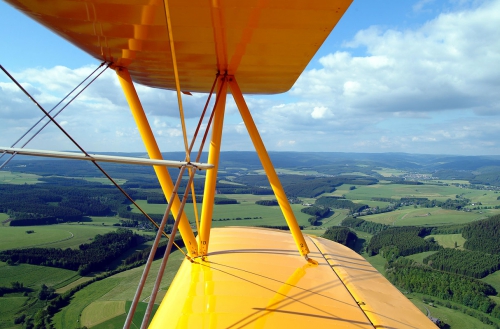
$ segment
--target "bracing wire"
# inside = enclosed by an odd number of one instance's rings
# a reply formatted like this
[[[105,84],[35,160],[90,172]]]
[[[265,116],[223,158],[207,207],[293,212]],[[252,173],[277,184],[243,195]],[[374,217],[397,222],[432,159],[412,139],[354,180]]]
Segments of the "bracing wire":
[[[87,80],[100,68],[106,63],[102,62],[95,70],[82,81],[72,90],[47,113],[51,113],[53,111],[76,90]],[[42,121],[47,117],[43,116],[41,118],[20,137],[11,145],[11,148],[15,147],[16,145]],[[7,153],[5,152],[0,155],[0,159]],[[0,67],[5,73],[6,71],[1,64]],[[92,81],[88,84],[92,83],[93,79]],[[75,97],[73,99],[77,97],[75,95]],[[53,116],[57,116],[57,114]]]
[[[66,131],[38,102],[23,88],[11,74],[2,67],[2,69],[7,75],[37,106],[45,115],[52,122],[72,141],[74,145],[80,149],[86,156],[90,156]],[[108,173],[95,161],[90,161],[113,183],[113,185],[116,187],[123,193],[125,197],[135,205],[147,218],[152,224],[159,228],[158,224],[130,197]],[[174,244],[185,256],[189,258],[182,250],[178,245],[174,243]],[[162,229],[162,233],[165,237],[169,238],[169,237]],[[95,78],[91,81],[91,82],[95,81]],[[108,67],[111,65],[109,63]]]
[[[183,134],[184,144],[186,155],[186,161],[190,162],[190,152],[189,154],[187,135],[185,120],[181,94],[179,78],[176,56],[173,36],[170,13],[168,4],[168,0],[163,0],[164,6],[164,11],[166,20],[169,39],[169,43],[171,54],[175,80],[177,97],[180,116]]]
[[[104,70],[103,70],[95,77],[74,96],[58,111],[53,115],[53,118],[57,117],[64,109],[68,106],[91,84],[112,64],[108,64]],[[84,82],[92,75],[101,67],[106,63],[102,63],[101,65],[76,87],[55,106],[48,112],[49,114],[59,105]],[[47,121],[44,125],[35,132],[21,147],[22,149],[37,136],[51,121]],[[45,115],[14,143],[12,147],[13,147],[33,129],[37,124],[47,117]],[[0,170],[4,168],[18,153],[13,153],[4,163],[0,165]],[[3,67],[1,67],[3,71],[7,73]],[[0,158],[6,153],[4,152]]]

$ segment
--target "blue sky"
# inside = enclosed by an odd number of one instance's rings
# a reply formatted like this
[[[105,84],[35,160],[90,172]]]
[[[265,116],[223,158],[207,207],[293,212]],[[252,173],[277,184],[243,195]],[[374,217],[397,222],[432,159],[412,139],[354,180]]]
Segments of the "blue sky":
[[[459,0],[382,1],[356,0],[290,91],[284,94],[271,96],[252,96],[247,99],[268,150],[283,151],[392,152],[477,155],[500,155],[500,39],[497,34],[500,23],[500,0],[479,1]],[[97,61],[0,1],[0,35],[2,42],[0,62],[30,90],[43,105],[49,108],[97,65]],[[89,151],[140,151],[144,150],[114,75],[106,74],[77,101],[60,116],[59,121]],[[183,147],[173,93],[137,86],[162,151],[181,151]],[[25,99],[4,76],[0,74],[0,146],[10,146],[40,115],[39,110]],[[223,150],[252,150],[252,146],[233,103],[229,101],[224,129]],[[54,150],[74,149],[61,133],[50,126],[27,147]],[[189,132],[193,131],[196,122],[193,118],[202,108],[204,94],[185,98]]]

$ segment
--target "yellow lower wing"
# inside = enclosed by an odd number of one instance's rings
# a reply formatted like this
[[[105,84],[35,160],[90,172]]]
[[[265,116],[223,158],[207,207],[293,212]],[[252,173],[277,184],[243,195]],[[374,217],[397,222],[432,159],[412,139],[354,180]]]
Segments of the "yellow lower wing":
[[[265,229],[232,227],[212,230],[211,251],[205,261],[198,259],[194,264],[185,259],[149,328],[437,328],[434,324],[362,257],[347,247],[325,239],[312,237],[306,238],[313,259],[318,261],[318,265],[308,263],[299,255],[291,235],[287,232]]]

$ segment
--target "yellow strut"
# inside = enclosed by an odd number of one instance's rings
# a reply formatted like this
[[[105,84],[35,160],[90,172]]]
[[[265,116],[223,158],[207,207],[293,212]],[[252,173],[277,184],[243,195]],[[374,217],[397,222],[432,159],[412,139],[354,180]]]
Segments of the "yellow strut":
[[[162,156],[152,131],[137,94],[129,73],[127,69],[119,67],[115,70],[122,88],[147,151],[150,159],[162,159]],[[180,201],[176,195],[173,200],[169,200],[172,194],[174,187],[171,177],[166,167],[158,166],[153,166],[162,189],[166,197],[168,202],[173,202],[172,207],[172,212],[176,217],[180,208]],[[180,219],[179,230],[188,252],[191,257],[197,257],[197,242],[186,215],[183,211]]]
[[[292,234],[292,235],[301,255],[307,257],[309,250],[288,200],[268,154],[242,94],[234,76],[229,76],[229,85],[233,96],[254,146],[265,171],[283,214]]]
[[[213,164],[214,168],[207,170],[206,175],[203,200],[199,236],[198,235],[199,247],[198,251],[200,256],[205,256],[207,255],[210,236],[210,232],[212,220],[216,184],[222,135],[224,115],[226,100],[227,88],[226,77],[224,76],[219,78],[218,84],[222,84],[220,90],[220,94],[217,96],[215,112],[212,125],[212,133],[208,158],[208,163]]]

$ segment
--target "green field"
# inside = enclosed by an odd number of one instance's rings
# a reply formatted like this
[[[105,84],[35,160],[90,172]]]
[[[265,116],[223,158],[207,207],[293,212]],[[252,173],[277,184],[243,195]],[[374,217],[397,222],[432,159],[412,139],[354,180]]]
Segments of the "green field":
[[[101,224],[90,225],[73,223],[75,224],[63,224],[39,226],[24,226],[20,227],[0,226],[0,250],[29,247],[73,248],[77,248],[80,244],[89,242],[96,235],[105,233],[116,230],[116,227],[110,226],[104,226]],[[26,234],[27,230],[32,230],[36,233]]]
[[[377,255],[368,257],[367,255],[363,255],[368,262],[378,271],[385,276],[385,264],[387,263],[386,259],[381,256],[382,255]]]
[[[39,183],[38,178],[42,177],[34,174],[20,173],[1,170],[0,171],[0,184],[34,184]]]
[[[81,317],[84,311],[88,307],[93,308],[92,303],[110,301],[129,301],[133,299],[143,268],[139,267],[131,270],[125,271],[100,281],[93,283],[75,294],[69,306],[64,308],[54,316],[53,321],[56,328],[68,328],[75,327],[75,319],[82,323]],[[179,266],[183,259],[183,255],[180,252],[176,251],[171,254],[167,268],[163,277],[162,291],[157,300],[160,301],[178,269]],[[141,295],[140,300],[145,300],[151,293],[154,281],[161,261],[155,261],[151,268],[146,285]],[[100,323],[104,316],[101,312],[93,317],[88,311],[85,320],[94,323]],[[122,321],[120,326],[124,325]]]
[[[22,328],[18,325],[14,325],[13,319],[18,316],[16,313],[27,301],[29,297],[2,297],[0,300],[0,328],[4,329],[17,328]]]
[[[258,196],[245,194],[243,195],[231,196],[231,198],[236,198],[241,204],[214,205],[213,220],[213,227],[232,226],[247,226],[270,225],[287,225],[279,206],[263,206],[254,204],[256,200],[269,199],[275,198],[271,196]],[[157,214],[163,214],[167,205],[157,204],[148,204],[146,200],[138,200],[137,204],[148,213]],[[309,226],[308,219],[310,216],[299,211],[304,207],[298,204],[292,204],[291,206],[298,221],[299,225]],[[194,210],[192,204],[187,204],[184,211],[192,223],[194,223]],[[253,219],[218,221],[227,218],[232,219],[250,217]],[[132,212],[139,213],[139,210],[132,206]],[[201,205],[198,205],[198,213],[201,213]],[[253,218],[258,216],[258,220]]]
[[[101,323],[91,328],[93,329],[110,329],[121,328],[125,322],[126,318],[125,314],[114,317],[107,321]],[[136,309],[132,322],[132,328],[138,328],[140,327],[147,307],[147,303],[139,302]],[[158,308],[159,305],[155,304],[151,315],[150,321],[151,321]],[[127,313],[130,308],[132,302],[126,302],[126,307]]]
[[[364,186],[358,186],[355,190],[349,191],[345,194],[347,198],[353,200],[371,200],[372,197],[380,197],[398,199],[405,197],[415,197],[433,199],[441,201],[445,201],[448,199],[455,199],[456,195],[462,195],[474,202],[481,201],[481,198],[493,201],[493,195],[494,197],[495,204],[500,204],[500,201],[496,201],[496,197],[494,191],[488,191],[469,189],[464,189],[453,186],[440,186],[432,184],[415,185],[395,184],[385,184],[379,183],[379,184]]]
[[[455,241],[457,244],[457,248],[459,249],[463,249],[463,246],[466,240],[462,237],[462,234],[447,234],[445,235],[431,235],[428,237],[433,237],[438,243],[440,245],[446,248],[455,248]]]
[[[0,213],[0,223],[1,223],[9,218],[9,215],[8,215],[4,213]],[[2,226],[4,225],[3,223]]]
[[[409,294],[405,296],[407,296],[413,304],[419,308],[424,314],[427,314],[426,306],[430,312],[432,317],[436,317],[440,319],[450,326],[450,329],[488,329],[492,328],[492,326],[484,324],[480,321],[459,311],[447,308],[443,306],[437,305],[431,306],[427,304],[423,303],[421,296],[414,294]]]
[[[403,207],[391,212],[365,216],[360,217],[360,218],[382,224],[400,226],[409,226],[413,225],[420,226],[437,226],[453,224],[461,224],[489,217],[485,213],[471,212],[467,212],[437,208],[425,208]]]
[[[494,287],[499,294],[500,292],[500,271],[497,271],[481,279],[483,281],[484,281]]]
[[[81,325],[88,327],[92,327],[99,324],[123,314],[125,314],[125,309],[126,301],[97,301],[92,303],[84,309],[81,315]]]
[[[0,262],[0,286],[10,286],[10,282],[18,281],[23,283],[25,287],[37,289],[44,283],[48,286],[57,286],[63,283],[68,284],[71,282],[80,278],[77,272],[69,270],[51,267],[47,267],[27,264],[21,264],[13,266],[10,266],[3,262]]]
[[[404,257],[410,259],[411,259],[417,262],[422,263],[423,263],[423,259],[437,252],[438,251],[426,251],[428,252],[424,252],[411,255]]]
[[[403,175],[407,172],[395,169],[385,168],[384,169],[376,170],[372,170],[374,171],[385,177],[389,177],[396,176],[398,177]]]

